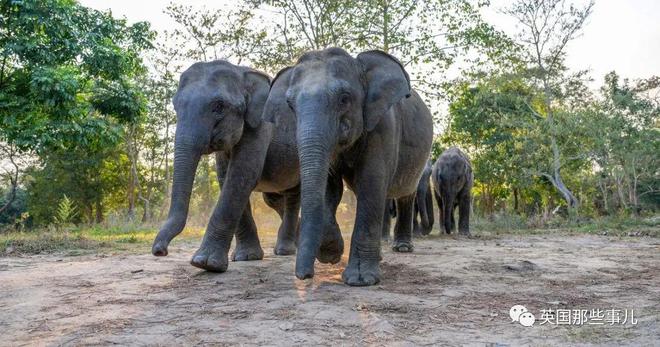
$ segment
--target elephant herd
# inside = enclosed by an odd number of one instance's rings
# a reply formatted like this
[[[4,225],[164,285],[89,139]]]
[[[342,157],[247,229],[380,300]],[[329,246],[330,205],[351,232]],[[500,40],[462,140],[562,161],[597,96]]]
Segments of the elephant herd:
[[[455,228],[454,210],[459,207],[459,231],[461,235],[469,236],[469,219],[471,199],[471,191],[473,183],[473,174],[469,160],[465,154],[456,147],[451,147],[441,154],[435,164],[430,160],[425,165],[418,184],[414,206],[413,225],[413,234],[417,236],[428,235],[432,230],[434,222],[433,195],[438,205],[440,229],[450,234]],[[382,234],[382,240],[389,241],[391,219],[396,217],[395,201],[390,200],[384,215]]]
[[[223,272],[227,270],[231,243],[235,235],[236,244],[230,259],[238,261],[263,259],[263,254],[248,198],[253,191],[261,192],[266,203],[278,213],[282,219],[274,251],[276,255],[296,255],[295,274],[300,279],[313,278],[315,260],[325,263],[338,263],[344,251],[344,243],[335,215],[346,184],[355,193],[357,202],[355,222],[350,244],[348,263],[342,275],[345,284],[357,286],[372,285],[380,281],[381,238],[384,223],[390,224],[390,208],[397,210],[392,247],[395,252],[411,252],[413,230],[427,235],[433,222],[429,181],[431,177],[446,232],[454,227],[453,209],[459,207],[459,232],[469,234],[470,189],[472,185],[472,174],[468,158],[455,147],[445,151],[432,167],[428,161],[433,135],[431,114],[419,95],[411,89],[409,77],[402,64],[394,57],[382,51],[366,51],[354,57],[338,47],[304,53],[293,66],[283,69],[274,78],[252,69],[221,61],[195,63],[182,73],[173,103],[177,116],[171,205],[167,219],[154,240],[152,253],[157,256],[167,256],[169,243],[185,226],[196,169],[202,155],[215,153],[217,174],[221,188],[221,195],[210,219],[200,247],[192,257],[191,264],[208,271]],[[416,213],[421,214],[421,223],[417,223]]]

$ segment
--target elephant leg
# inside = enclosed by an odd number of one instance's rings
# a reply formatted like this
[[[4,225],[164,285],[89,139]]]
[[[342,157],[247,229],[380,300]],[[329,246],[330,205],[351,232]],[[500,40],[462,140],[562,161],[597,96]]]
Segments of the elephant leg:
[[[394,239],[392,249],[397,252],[412,252],[414,248],[412,242],[412,226],[414,217],[413,212],[414,208],[415,194],[411,194],[411,195],[396,199],[397,213],[397,219],[394,232]]]
[[[249,199],[247,204],[240,219],[238,227],[235,234],[236,242],[236,246],[231,257],[232,261],[238,261],[259,260],[263,259],[264,253],[260,245],[260,242],[258,237],[257,228],[251,212],[251,205]]]
[[[426,209],[421,212],[426,214],[426,225],[423,225],[423,234],[428,236],[432,230],[434,222],[433,211],[433,204],[432,200],[433,200],[431,189],[427,189],[424,195],[425,204],[424,208]]]
[[[420,222],[418,220],[418,216],[420,216],[421,212],[419,206],[415,200],[413,203],[413,210],[412,219],[413,227],[412,225],[413,235],[417,237],[422,236],[423,232],[422,231]]]
[[[297,232],[298,224],[298,214],[300,207],[300,203],[299,192],[288,194],[284,194],[284,207],[282,223],[278,231],[277,242],[273,252],[277,255],[292,255],[296,253]]]
[[[287,200],[284,194],[274,193],[263,193],[263,197],[266,204],[279,214],[281,221],[278,231],[276,244],[274,248],[274,255],[288,255],[295,254],[295,238],[292,238],[290,234],[291,224],[292,223],[291,216],[287,216]],[[293,234],[295,236],[295,230]],[[295,217],[297,220],[297,215]]]
[[[467,236],[471,235],[470,234],[469,226],[470,210],[470,202],[471,204],[470,194],[463,194],[459,198],[459,224],[458,226],[459,230],[459,234]]]
[[[263,146],[259,137],[266,135],[255,132],[253,133],[246,133],[236,146],[223,181],[223,187],[220,198],[212,214],[200,246],[191,259],[191,265],[213,272],[225,272],[228,266],[228,254],[234,234],[240,224],[241,218],[249,202],[250,194],[256,185],[263,167],[267,146]]]
[[[251,211],[251,206],[249,200],[241,216],[235,236],[236,240],[236,247],[233,252],[231,257],[232,261],[238,261],[259,260],[263,259],[264,254],[259,241],[257,230]],[[216,172],[220,188],[222,189],[225,179],[229,163],[229,159],[222,153],[218,152],[216,155]]]
[[[382,241],[389,242],[390,234],[391,223],[391,219],[392,219],[389,207],[389,202],[388,202],[383,215],[383,223],[381,239]]]
[[[328,181],[326,190],[325,217],[325,227],[323,232],[323,236],[319,250],[317,254],[317,259],[322,263],[330,263],[335,264],[340,261],[344,250],[344,243],[340,228],[336,220],[336,211],[343,194],[343,182],[341,176],[336,173],[328,175]]]
[[[455,205],[451,208],[450,213],[450,222],[451,220],[450,228],[450,232],[454,231],[455,229],[455,224],[456,226],[455,219],[455,213],[456,205]]]
[[[438,206],[438,222],[440,234],[442,234],[442,230],[444,225],[444,206],[442,202],[442,200],[439,194],[434,190],[434,196],[436,200],[436,202]]]
[[[387,189],[385,177],[380,177],[376,174],[384,170],[367,170],[369,174],[364,174],[355,182],[357,202],[356,218],[351,240],[349,261],[342,275],[343,281],[347,284],[353,286],[362,286],[373,285],[380,282],[380,237],[382,233],[382,219],[381,211],[385,211]]]
[[[273,193],[262,193],[263,199],[267,206],[268,206],[277,212],[282,221],[284,218],[284,214],[285,200],[283,194]]]

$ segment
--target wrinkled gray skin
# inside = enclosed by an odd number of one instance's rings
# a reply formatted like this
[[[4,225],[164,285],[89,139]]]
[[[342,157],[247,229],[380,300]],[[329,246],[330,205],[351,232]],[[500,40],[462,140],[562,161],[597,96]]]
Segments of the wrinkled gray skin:
[[[277,255],[295,254],[296,231],[298,224],[299,196],[299,169],[295,138],[295,120],[292,113],[281,117],[281,126],[276,128],[270,123],[262,121],[263,107],[269,94],[270,81],[268,76],[248,68],[234,65],[224,61],[214,61],[194,64],[182,74],[173,102],[177,117],[171,205],[168,218],[157,235],[152,248],[152,253],[157,256],[165,256],[168,252],[167,247],[171,240],[183,230],[186,222],[191,192],[197,166],[201,155],[215,153],[219,181],[222,186],[221,195],[210,219],[201,245],[191,260],[192,265],[209,271],[224,272],[228,265],[228,251],[235,233],[237,244],[231,259],[236,261],[262,259],[263,255],[252,216],[248,197],[253,190],[264,192],[265,201],[278,212],[283,219],[275,249]]]
[[[431,231],[434,223],[433,210],[433,195],[430,178],[432,170],[432,163],[429,159],[426,164],[423,171],[418,184],[415,198],[413,220],[413,233],[415,236],[428,235]],[[383,222],[383,230],[381,239],[384,241],[389,241],[391,219],[396,217],[396,206],[393,199],[388,199],[387,205],[388,207],[385,212]]]
[[[471,166],[468,158],[461,150],[456,147],[451,147],[444,151],[433,166],[432,177],[434,189],[434,193],[439,209],[439,220],[446,233],[449,235],[455,226],[454,211],[458,206],[459,212],[459,233],[463,235],[470,235],[469,224],[471,197],[471,191],[473,184],[473,175]]]
[[[412,251],[412,219],[415,190],[430,150],[432,138],[432,119],[429,111],[417,93],[411,91],[408,76],[398,60],[383,52],[376,51],[364,52],[354,58],[341,49],[332,48],[321,51],[308,52],[300,58],[285,81],[288,85],[287,100],[297,119],[297,139],[301,178],[301,223],[295,273],[299,279],[313,278],[315,257],[322,253],[331,254],[332,245],[343,241],[338,231],[333,235],[326,230],[328,217],[333,213],[330,202],[341,193],[342,177],[357,197],[357,208],[348,264],[342,275],[345,283],[358,286],[371,285],[380,282],[380,237],[387,198],[396,198],[397,218],[393,247],[395,251]]]

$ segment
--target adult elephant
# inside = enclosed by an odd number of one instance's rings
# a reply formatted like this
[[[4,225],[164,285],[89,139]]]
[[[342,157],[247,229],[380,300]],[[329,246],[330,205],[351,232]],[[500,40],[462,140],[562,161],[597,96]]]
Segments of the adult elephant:
[[[432,162],[428,159],[418,184],[416,194],[414,209],[413,224],[413,233],[416,235],[427,235],[431,232],[434,223],[433,210],[433,194],[431,184]]]
[[[181,75],[179,85],[173,101],[177,119],[171,204],[168,217],[155,239],[151,252],[158,257],[167,255],[169,242],[184,229],[186,221],[193,182],[201,155],[215,153],[219,180],[222,186],[221,195],[208,224],[202,243],[191,260],[191,265],[211,271],[224,272],[228,265],[228,253],[234,233],[237,241],[232,260],[262,260],[263,255],[252,216],[249,196],[253,190],[264,192],[265,201],[279,212],[283,219],[274,253],[279,255],[294,254],[299,206],[299,169],[293,113],[289,111],[281,115],[281,126],[275,128],[272,123],[262,122],[263,108],[270,91],[270,78],[264,74],[249,68],[234,65],[225,61],[194,63]]]
[[[299,58],[290,75],[284,82],[288,85],[286,95],[289,106],[295,112],[297,120],[297,139],[301,178],[301,223],[295,273],[299,279],[314,277],[314,258],[328,249],[324,246],[326,239],[341,240],[341,235],[329,236],[325,231],[325,221],[331,213],[328,203],[343,189],[342,177],[357,196],[356,218],[352,236],[348,264],[342,275],[344,282],[350,285],[372,285],[380,281],[380,239],[387,198],[396,198],[397,218],[393,247],[395,251],[412,251],[412,219],[414,198],[418,180],[430,151],[432,136],[432,121],[430,112],[417,93],[411,90],[408,76],[400,62],[395,58],[381,51],[370,51],[359,54],[356,59],[339,47],[308,53]]]
[[[446,233],[449,235],[455,226],[454,211],[458,206],[459,212],[459,233],[463,235],[469,235],[469,221],[471,198],[471,191],[473,184],[473,172],[468,158],[461,150],[456,147],[451,147],[442,153],[434,165],[432,173],[432,177],[434,188],[434,194],[436,198],[439,209],[439,217]]]

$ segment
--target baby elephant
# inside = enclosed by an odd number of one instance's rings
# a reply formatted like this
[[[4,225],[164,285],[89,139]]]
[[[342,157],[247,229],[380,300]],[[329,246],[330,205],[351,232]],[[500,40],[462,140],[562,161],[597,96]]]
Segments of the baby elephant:
[[[454,217],[454,209],[459,206],[459,233],[463,235],[469,235],[469,219],[471,199],[471,191],[473,184],[473,175],[471,166],[468,158],[461,150],[456,147],[451,147],[444,151],[433,166],[432,177],[435,197],[438,204],[440,221],[444,227],[445,233],[450,234],[453,229],[455,224]]]

